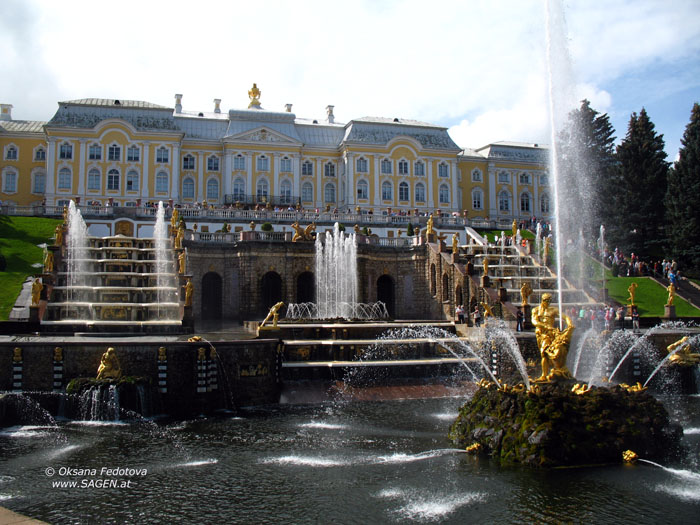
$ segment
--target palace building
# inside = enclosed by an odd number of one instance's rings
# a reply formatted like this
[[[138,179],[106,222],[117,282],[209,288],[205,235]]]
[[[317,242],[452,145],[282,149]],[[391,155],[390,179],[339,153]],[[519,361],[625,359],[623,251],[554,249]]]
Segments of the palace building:
[[[401,118],[356,118],[347,123],[335,122],[333,105],[326,106],[326,119],[314,120],[296,117],[289,103],[283,112],[262,109],[259,91],[255,85],[249,92],[249,107],[222,111],[220,99],[215,99],[213,111],[188,111],[183,108],[183,95],[175,95],[174,109],[138,100],[86,99],[59,102],[56,114],[47,122],[13,120],[11,104],[0,105],[0,199],[4,205],[31,206],[63,206],[73,199],[82,205],[136,207],[163,200],[184,206],[205,202],[215,206],[268,204],[276,207],[406,214],[440,212],[478,219],[524,219],[550,216],[550,189],[547,177],[548,148],[535,144],[500,142],[477,149],[463,149],[452,140],[445,127]]]

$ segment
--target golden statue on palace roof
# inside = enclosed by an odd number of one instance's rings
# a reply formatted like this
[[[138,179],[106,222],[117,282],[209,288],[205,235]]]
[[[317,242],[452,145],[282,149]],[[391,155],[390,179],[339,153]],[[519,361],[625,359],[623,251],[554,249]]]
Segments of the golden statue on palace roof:
[[[253,108],[260,109],[260,100],[261,92],[255,82],[252,88],[248,91],[248,95],[251,100],[250,101],[248,108]]]

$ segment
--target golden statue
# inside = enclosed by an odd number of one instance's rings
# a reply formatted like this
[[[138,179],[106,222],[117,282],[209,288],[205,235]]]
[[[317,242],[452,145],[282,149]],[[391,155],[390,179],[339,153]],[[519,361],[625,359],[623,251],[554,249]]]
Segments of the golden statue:
[[[666,288],[668,292],[668,298],[666,306],[672,306],[674,303],[674,299],[676,294],[676,290],[675,285],[672,283]]]
[[[316,226],[314,222],[304,228],[301,227],[297,221],[292,224],[292,228],[296,231],[291,242],[304,241],[310,241],[314,240],[313,234],[314,234]]]
[[[178,257],[179,269],[179,273],[181,274],[185,274],[186,272],[186,255],[185,251],[182,251]]]
[[[669,361],[674,364],[687,367],[696,365],[696,364],[700,363],[700,353],[691,353],[691,346],[688,342],[689,336],[685,336],[667,347],[667,352],[670,354],[676,351],[675,353],[669,357]]]
[[[37,277],[32,284],[31,291],[31,306],[38,306],[39,304],[41,292],[43,288],[43,285]]]
[[[631,305],[635,305],[635,295],[638,284],[637,282],[632,282],[628,288],[628,292],[630,295],[628,299],[629,304]]]
[[[101,356],[101,363],[98,369],[97,376],[97,380],[112,379],[119,379],[122,374],[121,368],[114,349],[113,347],[109,347],[105,353]]]
[[[513,243],[515,243],[516,236],[517,232],[517,221],[514,219],[512,223],[512,235]]]
[[[199,361],[203,361],[206,360],[206,350],[204,347],[200,347],[197,351],[198,353],[197,358]]]
[[[489,304],[484,302],[480,302],[480,304],[484,311],[484,319],[488,318],[489,317],[494,317],[495,319],[495,316]]]
[[[22,357],[22,349],[19,347],[15,347],[13,350],[13,362],[17,363],[22,362],[23,358]]]
[[[192,306],[192,299],[194,288],[194,286],[191,279],[188,279],[186,284],[185,287],[185,306]]]
[[[54,361],[57,362],[62,362],[63,360],[63,351],[62,347],[55,347],[54,350]]]
[[[460,254],[459,253],[459,244],[458,235],[459,234],[455,233],[452,238],[452,253],[456,255]]]
[[[266,317],[260,325],[259,328],[262,329],[270,319],[273,319],[273,327],[276,329],[279,315],[279,311],[284,304],[284,303],[280,301],[271,307]]]
[[[158,350],[158,361],[167,361],[167,351],[165,347],[159,347]]]
[[[255,82],[252,88],[248,91],[248,95],[250,99],[250,102],[248,108],[254,108],[252,107],[259,108],[260,106],[260,100],[261,92]]]
[[[55,245],[57,246],[61,246],[63,242],[63,224],[60,224],[56,226],[55,231]]]
[[[184,235],[185,229],[183,224],[181,223],[177,231],[175,238],[175,249],[181,249],[182,247],[182,242],[184,239]]]
[[[521,297],[521,306],[525,306],[529,304],[529,298],[533,291],[531,286],[527,280],[522,285],[520,289]]]
[[[63,217],[63,221],[66,222],[68,221],[69,213],[69,207],[64,205],[62,215]]]
[[[483,274],[484,276],[488,276],[489,268],[489,261],[488,257],[484,256],[482,261],[483,267]]]
[[[177,228],[178,223],[179,213],[177,209],[176,208],[172,210],[171,221],[171,226],[173,230]]]
[[[549,257],[550,250],[551,246],[551,239],[552,238],[548,237],[545,239],[544,248],[544,263],[547,264]]]
[[[355,234],[360,234],[361,232],[360,228],[358,224],[355,224],[353,229]]]
[[[44,261],[44,272],[47,273],[52,273],[53,271],[54,263],[54,259],[53,252],[51,251],[47,251]]]
[[[531,320],[535,330],[537,342],[541,357],[542,375],[534,381],[541,382],[550,382],[559,378],[568,378],[572,377],[566,366],[566,359],[571,339],[573,335],[574,327],[570,317],[566,315],[561,316],[566,322],[565,330],[559,330],[555,325],[556,319],[559,314],[558,308],[550,306],[551,296],[548,292],[542,295],[541,304],[532,310]]]
[[[433,216],[432,212],[429,216],[426,226],[426,236],[434,234],[435,232],[433,225]]]
[[[624,462],[627,463],[633,463],[638,459],[638,455],[633,451],[631,450],[627,450],[623,452],[622,457]]]

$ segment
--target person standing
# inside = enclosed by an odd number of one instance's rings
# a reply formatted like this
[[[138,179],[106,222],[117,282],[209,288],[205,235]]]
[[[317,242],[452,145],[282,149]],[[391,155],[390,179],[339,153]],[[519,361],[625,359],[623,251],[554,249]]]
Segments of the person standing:
[[[639,320],[640,316],[638,310],[636,306],[633,306],[632,311],[632,315],[631,313],[633,331],[638,332],[640,328],[639,325]]]
[[[618,328],[622,330],[624,330],[625,311],[625,307],[624,306],[620,306],[617,310],[617,320]]]
[[[473,313],[474,323],[476,327],[480,327],[482,317],[477,304]]]
[[[522,332],[524,328],[524,313],[522,307],[518,307],[517,314],[516,313],[517,326],[516,328],[517,332]]]
[[[456,313],[457,321],[460,324],[464,324],[464,317],[465,311],[464,313],[464,308],[462,305],[458,305],[456,309]]]

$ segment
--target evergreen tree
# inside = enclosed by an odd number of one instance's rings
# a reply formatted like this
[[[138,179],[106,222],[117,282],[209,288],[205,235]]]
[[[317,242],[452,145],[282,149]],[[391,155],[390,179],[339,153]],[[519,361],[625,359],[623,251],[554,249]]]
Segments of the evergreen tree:
[[[669,173],[666,200],[668,230],[668,246],[671,256],[676,259],[682,269],[696,276],[700,275],[700,104],[695,103],[692,109],[690,121],[686,128],[681,142],[682,146],[679,152],[679,158]]]
[[[560,215],[560,227],[565,239],[576,240],[582,230],[586,236],[595,235],[606,217],[605,211],[608,207],[606,197],[606,185],[615,163],[614,146],[614,131],[607,114],[602,114],[591,108],[589,100],[583,100],[579,109],[572,111],[564,128],[560,133],[558,139],[557,160],[559,175],[558,184]]]
[[[644,109],[638,114],[632,113],[625,138],[617,148],[617,166],[608,189],[615,203],[608,229],[610,241],[625,251],[645,256],[661,256],[663,247],[665,216],[664,198],[666,193],[669,164],[666,160],[663,137],[655,132],[655,128]]]

